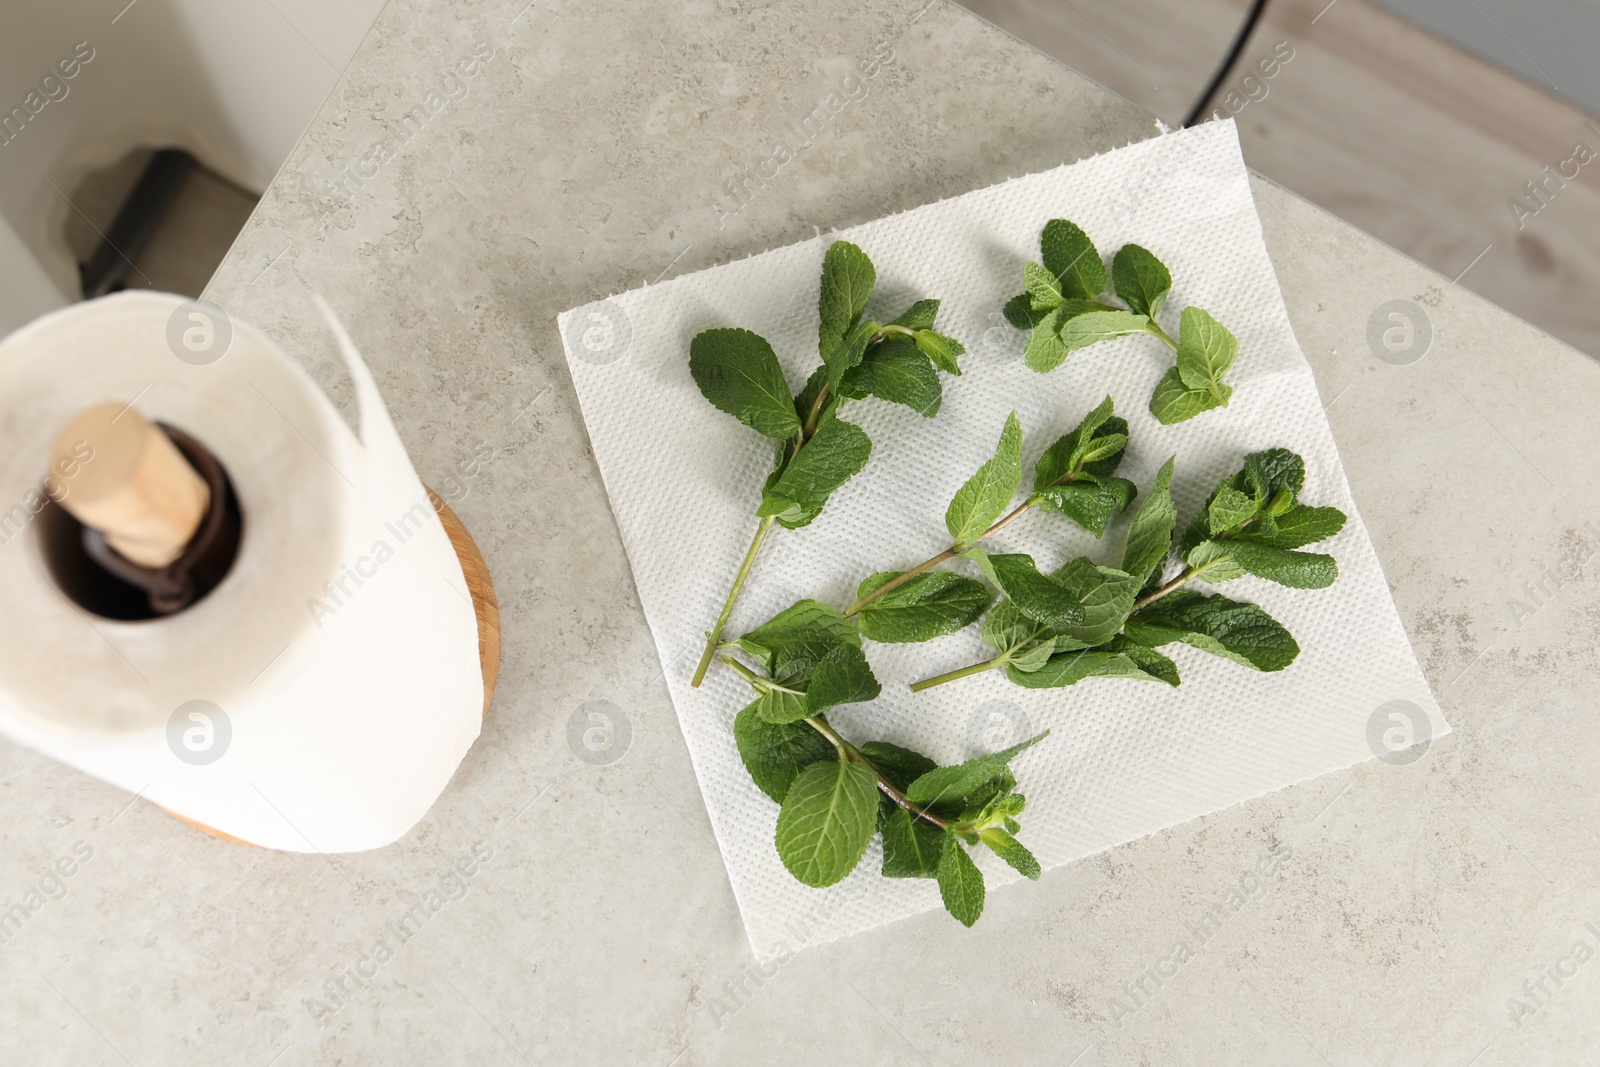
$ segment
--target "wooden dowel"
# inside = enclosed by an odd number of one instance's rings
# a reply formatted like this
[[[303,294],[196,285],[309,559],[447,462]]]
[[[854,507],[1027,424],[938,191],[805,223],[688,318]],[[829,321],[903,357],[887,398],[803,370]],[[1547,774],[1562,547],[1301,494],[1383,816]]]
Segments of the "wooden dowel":
[[[104,533],[108,544],[127,559],[143,567],[161,568],[179,557],[210,508],[210,492],[205,482],[161,429],[130,407],[111,403],[94,406],[80,413],[59,435],[50,457],[52,496],[78,520]],[[70,478],[63,475],[68,469],[76,471]]]

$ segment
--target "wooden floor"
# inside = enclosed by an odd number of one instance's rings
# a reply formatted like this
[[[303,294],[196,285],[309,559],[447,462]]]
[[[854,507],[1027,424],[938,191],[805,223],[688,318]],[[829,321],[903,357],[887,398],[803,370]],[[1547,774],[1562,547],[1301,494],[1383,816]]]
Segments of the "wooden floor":
[[[1598,359],[1600,348],[1600,154],[1583,166],[1567,161],[1568,181],[1558,174],[1578,143],[1600,153],[1600,121],[1565,101],[1362,0],[1274,0],[1212,108],[1236,114],[1245,156],[1255,170]],[[1177,126],[1222,58],[1245,12],[1245,0],[959,0],[965,6],[1054,58]],[[1531,198],[1526,182],[1545,181],[1542,200]],[[1514,197],[1525,202],[1520,216],[1508,204]],[[1272,78],[1254,68],[1264,60]]]

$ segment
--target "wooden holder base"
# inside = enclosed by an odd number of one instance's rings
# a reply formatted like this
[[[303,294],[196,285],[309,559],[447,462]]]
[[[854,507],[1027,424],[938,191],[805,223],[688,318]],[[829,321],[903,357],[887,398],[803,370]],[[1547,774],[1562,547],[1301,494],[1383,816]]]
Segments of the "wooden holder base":
[[[484,698],[482,714],[486,717],[497,681],[500,661],[501,641],[498,602],[486,562],[466,527],[444,501],[428,487],[429,499],[437,512],[460,564],[464,580],[472,599],[477,622],[478,646],[483,677]],[[163,807],[171,816],[186,824],[223,841],[253,847],[260,847]]]

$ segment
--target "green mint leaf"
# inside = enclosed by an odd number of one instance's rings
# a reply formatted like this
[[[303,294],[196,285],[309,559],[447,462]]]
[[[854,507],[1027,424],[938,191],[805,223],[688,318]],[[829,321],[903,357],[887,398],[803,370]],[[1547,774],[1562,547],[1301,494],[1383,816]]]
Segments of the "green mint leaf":
[[[1256,516],[1257,504],[1252,498],[1233,488],[1224,486],[1214,495],[1207,508],[1207,521],[1210,534],[1221,534],[1239,527]]]
[[[1052,580],[1070,594],[1080,607],[1081,617],[1077,622],[1052,625],[1056,632],[1055,650],[1059,652],[1072,648],[1086,648],[1103,644],[1120,630],[1144,581],[1144,577],[1097,565],[1085,557],[1077,557],[1051,576]]]
[[[1232,367],[1238,355],[1238,342],[1234,335],[1201,308],[1191,306],[1184,309],[1181,317],[1179,342],[1176,354],[1176,366],[1183,384],[1189,389],[1209,392],[1219,403],[1226,404],[1227,398],[1220,389],[1221,380]]]
[[[853,645],[840,645],[830,650],[817,665],[804,698],[804,714],[816,715],[838,705],[868,702],[878,697],[882,689],[860,648]]]
[[[1045,268],[1059,279],[1064,297],[1093,300],[1104,291],[1106,284],[1106,271],[1104,263],[1095,247],[1083,230],[1067,220],[1053,219],[1046,223],[1041,235],[1041,253]]]
[[[935,571],[918,575],[864,606],[857,615],[862,636],[884,643],[910,643],[926,641],[959,631],[979,618],[993,598],[980,582],[947,572]],[[862,582],[857,591],[858,599],[865,598],[885,583],[899,576],[897,572],[883,572],[872,576]]]
[[[1054,639],[1053,635],[1035,642],[1026,644],[1008,653],[1006,657],[1006,669],[1024,673],[1029,673],[1042,669],[1049,661],[1054,652]]]
[[[1176,523],[1176,509],[1169,492],[1175,461],[1174,456],[1163,465],[1135,515],[1129,533],[1122,560],[1122,570],[1147,583],[1152,577],[1159,578],[1159,571],[1171,551],[1173,534]]]
[[[1037,324],[1025,348],[1024,359],[1026,366],[1037,372],[1044,373],[1054,369],[1064,362],[1071,351],[1060,336],[1061,324],[1069,318],[1065,313],[1068,309],[1064,306],[1050,311]]]
[[[943,803],[947,804],[964,805],[968,796],[984,788],[1007,772],[1006,763],[991,756],[983,756],[956,766],[938,767],[927,772],[912,782],[904,792],[911,802],[924,806]]]
[[[839,344],[824,356],[824,364],[827,369],[829,386],[837,391],[850,370],[860,364],[879,328],[878,324],[870,319],[856,325]]]
[[[1045,510],[1065,514],[1097,537],[1103,536],[1113,514],[1120,508],[1125,507],[1131,496],[1126,492],[1133,485],[1124,479],[1107,479],[1115,485],[1104,485],[1087,481],[1074,481],[1037,492],[1038,505]]]
[[[1008,769],[1005,774],[993,780],[971,796],[954,820],[958,834],[975,836],[978,829],[993,823],[1003,823],[1004,816],[990,817],[990,813],[1012,793],[1018,783]],[[969,843],[976,843],[972,837],[967,837]],[[948,809],[948,805],[941,805],[941,809]]]
[[[985,827],[1003,825],[1008,821],[1014,821],[1013,817],[1022,813],[1026,805],[1026,799],[1023,795],[1012,792],[1014,782],[1003,791],[997,794],[973,813],[971,820],[964,819],[970,826]]]
[[[955,835],[947,830],[937,867],[937,878],[942,902],[949,913],[965,926],[972,927],[981,915],[984,906],[985,888],[983,876]]]
[[[1114,292],[1135,312],[1153,318],[1158,315],[1172,286],[1170,272],[1152,253],[1138,245],[1128,244],[1118,251],[1113,259],[1112,276]]]
[[[883,842],[882,876],[890,878],[932,878],[936,876],[945,840],[945,833],[936,826],[885,799],[882,803],[892,806],[885,809],[881,823]]]
[[[917,348],[932,361],[937,368],[958,377],[961,371],[956,358],[966,351],[959,341],[928,329],[922,329],[915,332],[914,341]]]
[[[926,417],[936,416],[942,401],[942,388],[936,369],[918,345],[903,337],[896,337],[870,347],[860,362],[844,373],[840,383],[840,396],[854,399],[875,396],[888,402],[904,405]]]
[[[840,882],[856,867],[870,842],[877,823],[877,776],[868,764],[843,760],[812,763],[801,770],[786,794],[776,823],[775,845],[784,865],[801,884],[821,888]]]
[[[1030,338],[1024,352],[1024,363],[1032,370],[1042,373],[1053,370],[1063,362],[1075,347],[1083,347],[1083,344],[1069,344],[1064,333],[1070,323],[1088,314],[1095,314],[1086,302],[1076,299],[1069,299],[1046,315],[1038,324]]]
[[[1051,656],[1046,664],[1032,672],[1015,671],[1008,665],[1007,676],[1012,682],[1027,688],[1059,688],[1069,686],[1090,677],[1160,680],[1174,686],[1178,684],[1176,668],[1169,660],[1118,635],[1101,647],[1060,652]]]
[[[854,626],[837,609],[814,600],[805,599],[798,601],[737,640],[737,645],[757,660],[777,684],[803,690],[809,683],[818,663],[835,647],[846,646],[860,647],[860,638]]]
[[[1175,688],[1181,685],[1176,665],[1171,659],[1120,634],[1105,646],[1109,650],[1117,652],[1128,660],[1141,676],[1162,681]]]
[[[1060,341],[1071,351],[1085,348],[1102,341],[1145,331],[1148,320],[1145,316],[1119,310],[1091,310],[1064,320],[1059,330]]]
[[[1073,458],[1078,446],[1078,429],[1074,429],[1061,437],[1042,453],[1035,465],[1033,491],[1037,493],[1069,477],[1076,469]]]
[[[1025,292],[1009,299],[1003,309],[1005,318],[1014,327],[1020,330],[1033,330],[1047,316],[1049,312],[1033,310],[1031,295]]]
[[[1067,646],[1077,646],[1073,638],[1060,636],[1056,629],[1024,613],[1013,600],[1002,599],[990,610],[983,623],[981,637],[983,642],[1001,653],[1008,667],[1025,673],[1040,669],[1054,652],[1058,651],[1057,642],[1062,641]],[[1067,598],[1059,607],[1070,607],[1075,603],[1079,611],[1085,611],[1083,603],[1077,600],[1074,591],[1061,587]],[[1095,608],[1097,615],[1106,609],[1097,602]],[[968,554],[975,556],[982,553],[982,549],[973,549]],[[1124,578],[1131,584],[1132,578]]]
[[[1112,476],[1101,476],[1097,474],[1087,474],[1086,476],[1095,484],[1099,485],[1111,492],[1114,496],[1119,510],[1125,510],[1133,501],[1136,497],[1138,492],[1136,485],[1129,479]]]
[[[842,345],[861,317],[875,285],[876,277],[873,263],[859,247],[844,241],[835,241],[824,254],[819,297],[819,350],[825,361],[832,362],[831,355]]]
[[[923,805],[958,802],[964,805],[972,803],[974,797],[987,786],[1009,773],[1008,764],[1015,756],[1048,736],[1046,731],[1034,737],[1002,751],[974,758],[955,766],[934,768],[916,778],[904,791],[908,799],[917,804]]]
[[[1226,542],[1229,555],[1234,563],[1248,573],[1288,587],[1302,589],[1321,589],[1332,585],[1338,578],[1338,563],[1329,555],[1286,550],[1241,540]],[[1214,581],[1221,580],[1210,574],[1208,580]]]
[[[832,409],[818,421],[816,433],[767,486],[757,513],[762,518],[773,514],[784,528],[794,529],[809,524],[821,511],[832,492],[862,469],[870,458],[871,442],[865,432],[855,425],[840,420]]]
[[[1177,367],[1169,369],[1159,382],[1152,396],[1149,411],[1165,426],[1185,421],[1209,410],[1226,405],[1232,393],[1232,387],[1226,384],[1217,384],[1214,389],[1192,389],[1186,386]]]
[[[1211,538],[1208,509],[1203,509],[1195,515],[1184,531],[1177,545],[1177,553],[1187,561],[1188,555],[1197,545]]]
[[[894,788],[903,792],[912,781],[936,767],[934,761],[914,751],[886,742],[868,742],[859,746],[859,751]]]
[[[1095,431],[1084,450],[1083,465],[1079,477],[1089,476],[1092,480],[1104,485],[1128,480],[1111,478],[1123,459],[1129,434],[1126,420],[1114,416]],[[1103,454],[1098,442],[1104,439],[1122,437],[1122,447],[1110,454]],[[1137,493],[1135,488],[1127,497],[1129,504]]]
[[[1262,508],[1280,493],[1287,493],[1291,500],[1303,490],[1305,476],[1304,459],[1288,449],[1274,448],[1246,455],[1243,467],[1230,483],[1234,488],[1250,492]]]
[[[1283,548],[1295,548],[1322,539],[1317,533],[1328,529],[1327,537],[1343,526],[1344,514],[1333,509],[1299,509],[1292,501],[1304,487],[1305,471],[1303,459],[1288,449],[1274,448],[1247,455],[1240,470],[1223,479],[1207,499],[1206,509],[1191,522],[1180,541],[1179,552],[1184,555],[1212,534],[1208,514],[1211,503],[1230,491],[1246,495],[1254,501],[1258,512],[1257,520],[1237,534],[1238,539]],[[1279,529],[1286,518],[1289,524],[1280,544]]]
[[[914,330],[932,330],[941,301],[934,299],[923,299],[915,302],[907,311],[892,321],[891,325],[901,326]]]
[[[986,462],[958,491],[947,509],[946,520],[948,530],[957,545],[967,545],[979,538],[997,519],[1016,493],[1021,477],[1021,450],[1022,434],[1019,422],[1014,412],[1008,416],[993,458]]]
[[[1049,737],[1050,730],[1046,730],[1039,733],[1007,748],[977,759],[993,760],[1008,765],[1018,755]]]
[[[1242,531],[1236,536],[1241,540],[1281,549],[1295,549],[1330,538],[1341,531],[1346,521],[1344,513],[1335,508],[1295,505],[1275,519],[1275,526],[1273,530],[1252,526]]]
[[[808,714],[806,703],[806,694],[775,686],[764,688],[762,694],[755,703],[756,713],[763,720],[771,724],[791,724],[805,718]]]
[[[1056,630],[1084,622],[1084,609],[1074,589],[1069,589],[1054,579],[1039,572],[1031,556],[1024,554],[1001,554],[987,553],[988,568],[1001,590],[1022,613],[1042,624]]]
[[[1127,433],[1104,433],[1096,436],[1086,443],[1082,456],[1082,462],[1086,467],[1090,464],[1097,464],[1123,453],[1128,442]]]
[[[756,708],[759,701],[746,706],[736,717],[733,730],[739,753],[755,784],[780,805],[794,780],[803,769],[813,763],[836,758],[835,747],[808,724],[782,725],[766,721]]]
[[[1113,398],[1108,394],[1097,407],[1090,411],[1070,435],[1073,445],[1069,454],[1068,468],[1075,469],[1094,459],[1104,458],[1100,456],[1091,457],[1087,455],[1091,445],[1107,436],[1121,436],[1126,444],[1127,426],[1125,420],[1115,419]]]
[[[993,606],[985,618],[981,631],[981,638],[984,643],[1002,653],[1023,653],[1035,647],[1044,647],[1046,659],[1053,650],[1054,632],[1021,612],[1011,601],[1002,599]]]
[[[1177,641],[1266,673],[1283,670],[1295,660],[1300,648],[1287,630],[1257,605],[1230,600],[1219,595],[1208,595],[1182,588],[1147,606],[1129,619],[1124,632],[1131,641],[1153,648]]]
[[[1215,583],[1232,580],[1245,576],[1248,572],[1235,561],[1232,552],[1233,542],[1203,540],[1184,553],[1184,560],[1194,571],[1193,578]]]
[[[1092,446],[1105,453],[1094,456],[1095,460],[1101,460],[1120,452],[1126,444],[1127,426],[1125,420],[1113,419],[1113,401],[1109,395],[1085,417],[1080,424],[1053,443],[1040,457],[1035,466],[1034,492],[1039,491],[1074,473],[1085,464],[1087,455]],[[1103,440],[1121,436],[1121,445],[1106,452]]]
[[[1031,309],[1035,311],[1050,311],[1060,306],[1066,298],[1061,290],[1061,284],[1056,275],[1039,264],[1030,262],[1024,265],[1023,272],[1025,287],[1029,295]]]
[[[761,503],[756,513],[760,517],[772,516],[787,529],[798,529],[808,525],[818,517],[825,506],[825,501],[796,502],[783,497],[771,494],[770,489],[782,472],[775,472],[768,480]]]
[[[998,827],[992,827],[979,832],[979,838],[992,851],[1014,869],[1031,880],[1039,879],[1042,872],[1041,866],[1031,852],[1005,830]]]
[[[1008,665],[1006,671],[1008,678],[1014,683],[1024,687],[1037,689],[1066,687],[1097,674],[1102,669],[1120,658],[1118,654],[1102,650],[1089,649],[1066,652],[1050,656],[1046,662],[1033,671],[1026,672],[1017,670],[1014,665]]]
[[[690,342],[690,372],[701,392],[711,404],[766,436],[781,440],[793,438],[802,428],[783,371],[769,343],[758,335],[747,330],[727,328],[703,331]]]
[[[988,580],[996,586],[1000,586],[1000,581],[992,565],[988,552],[980,547],[974,546],[962,551],[961,555],[973,561]]]

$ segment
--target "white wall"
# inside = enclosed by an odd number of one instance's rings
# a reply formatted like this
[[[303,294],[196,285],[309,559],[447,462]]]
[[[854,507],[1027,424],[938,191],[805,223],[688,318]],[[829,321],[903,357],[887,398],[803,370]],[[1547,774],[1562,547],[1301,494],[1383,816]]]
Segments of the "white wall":
[[[60,235],[71,205],[64,199],[85,175],[142,146],[187,148],[209,167],[254,192],[264,190],[355,51],[385,0],[133,0],[29,0],[8,5],[0,32],[0,119],[11,116],[10,140],[0,143],[0,216],[62,294],[77,295],[77,269]],[[0,234],[0,267],[12,274]],[[74,76],[68,79],[57,63],[65,57]]]
[[[0,338],[40,315],[65,305],[69,300],[51,281],[9,224],[0,216],[0,283]]]

